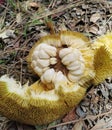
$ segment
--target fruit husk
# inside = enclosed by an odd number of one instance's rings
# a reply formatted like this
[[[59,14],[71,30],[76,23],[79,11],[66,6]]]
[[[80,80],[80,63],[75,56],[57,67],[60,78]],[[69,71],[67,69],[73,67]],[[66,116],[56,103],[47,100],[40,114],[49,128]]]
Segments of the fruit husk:
[[[111,72],[112,68],[112,32],[107,32],[106,34],[101,36],[96,39],[92,46],[92,47],[94,51],[95,56],[94,57],[94,65],[95,73],[95,77],[93,81],[94,84],[96,85],[102,82],[107,78],[112,76],[112,70]]]
[[[93,81],[94,84],[96,85],[102,82],[107,78],[112,76],[112,62],[111,55],[105,46],[101,46],[101,47],[96,50],[95,49],[94,63],[95,73],[95,77]]]
[[[50,95],[50,91],[45,91],[44,88],[41,88],[42,84],[40,87],[39,82],[37,82],[30,86],[28,86],[25,88],[25,92],[24,96],[20,93],[18,93],[19,89],[17,88],[17,91],[14,92],[9,89],[10,88],[9,84],[10,78],[9,81],[0,81],[0,113],[5,116],[12,120],[14,120],[27,124],[34,125],[38,125],[47,124],[63,116],[68,112],[81,101],[84,97],[86,90],[86,89],[80,86],[75,89],[75,84],[73,88],[73,86],[67,86],[69,87],[64,90],[64,88],[60,86],[59,88],[55,90],[55,92],[58,96],[59,97],[58,100],[49,100],[45,98],[42,99],[37,96],[32,96],[32,91],[37,92],[37,93],[43,91],[47,93],[48,92],[49,97]],[[10,86],[12,87],[16,87],[17,86]],[[35,90],[36,89],[38,90]]]
[[[96,39],[95,40],[92,46],[92,47],[94,50],[100,48],[101,46],[105,46],[105,47],[107,50],[111,55],[112,57],[112,32],[107,32],[107,33],[101,36]]]

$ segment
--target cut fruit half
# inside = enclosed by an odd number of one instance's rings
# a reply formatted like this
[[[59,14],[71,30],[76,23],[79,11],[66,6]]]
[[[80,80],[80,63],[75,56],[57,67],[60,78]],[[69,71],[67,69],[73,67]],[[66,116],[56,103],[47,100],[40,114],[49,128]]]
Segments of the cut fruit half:
[[[13,78],[9,78],[9,77],[5,75],[0,78],[0,113],[11,119],[19,121],[28,124],[34,125],[38,124],[40,125],[49,123],[61,117],[68,112],[82,100],[88,87],[95,75],[94,70],[93,64],[94,54],[89,41],[86,37],[79,33],[67,31],[63,31],[56,35],[51,35],[44,37],[37,42],[31,49],[27,58],[27,61],[30,67],[41,79],[30,86],[26,84],[22,86],[21,84],[16,82]]]

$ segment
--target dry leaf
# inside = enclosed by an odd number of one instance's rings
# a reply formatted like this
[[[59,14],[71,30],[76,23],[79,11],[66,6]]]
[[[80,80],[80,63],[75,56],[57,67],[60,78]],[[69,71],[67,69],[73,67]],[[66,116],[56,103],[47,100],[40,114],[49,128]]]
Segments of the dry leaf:
[[[28,11],[28,9],[32,8],[30,7],[39,8],[40,6],[40,4],[35,2],[31,2],[31,0],[29,0],[21,2],[21,6],[22,10],[27,11]]]
[[[86,116],[86,112],[84,112],[80,106],[78,108],[77,106],[76,113],[77,115],[82,118]]]
[[[72,129],[73,130],[82,130],[82,129],[84,125],[83,121],[80,121],[76,123]]]
[[[96,26],[91,26],[89,30],[89,32],[94,33],[92,34],[97,34],[98,32],[98,27]]]
[[[105,25],[103,26],[99,26],[99,29],[98,34],[101,35],[105,34],[106,32],[106,26]]]
[[[4,31],[0,33],[0,38],[4,38],[3,39],[10,37],[15,37],[14,30],[7,29],[9,30],[4,30]]]
[[[0,30],[1,32],[5,19],[5,17],[3,16],[1,17],[0,18]]]
[[[22,14],[21,13],[17,13],[16,17],[16,21],[18,24],[22,22]]]
[[[67,122],[75,119],[75,112],[73,108],[63,119],[63,122]]]
[[[99,13],[96,13],[92,15],[90,19],[90,22],[96,23],[95,22],[100,19],[100,17],[101,17]]]
[[[40,5],[38,3],[34,2],[30,2],[29,5],[31,7],[38,8]]]
[[[108,119],[108,117],[106,117],[104,118],[100,119],[102,120],[98,120],[96,124],[91,130],[102,130],[108,128],[112,128],[112,118]]]

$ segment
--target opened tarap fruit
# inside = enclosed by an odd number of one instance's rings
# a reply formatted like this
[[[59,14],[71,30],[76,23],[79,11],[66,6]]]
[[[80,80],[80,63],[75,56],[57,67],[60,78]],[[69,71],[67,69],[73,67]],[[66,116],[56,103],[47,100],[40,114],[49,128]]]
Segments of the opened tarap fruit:
[[[23,85],[23,86],[12,78],[10,78],[5,75],[0,78],[0,113],[10,118],[11,119],[19,121],[24,123],[33,125],[38,124],[40,125],[49,123],[61,117],[68,112],[83,99],[87,88],[89,85],[95,74],[94,73],[93,63],[94,55],[92,49],[91,49],[89,40],[84,36],[80,33],[67,31],[63,31],[58,34],[54,35],[49,35],[44,37],[37,42],[31,49],[27,58],[27,61],[31,70],[41,78],[33,84],[29,86],[27,84]]]

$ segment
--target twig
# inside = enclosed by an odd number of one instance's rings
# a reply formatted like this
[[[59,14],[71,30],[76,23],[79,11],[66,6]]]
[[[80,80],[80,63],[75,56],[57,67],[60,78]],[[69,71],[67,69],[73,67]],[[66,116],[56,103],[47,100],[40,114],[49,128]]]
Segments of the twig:
[[[78,5],[82,4],[84,2],[80,0],[77,0],[77,1],[70,3],[70,4],[58,7],[58,8],[51,11],[46,12],[46,11],[43,12],[39,14],[40,15],[36,17],[36,20],[38,20],[52,15],[55,14],[59,13],[66,10],[77,6]]]
[[[92,116],[88,116],[84,118],[71,121],[63,123],[60,123],[60,124],[49,127],[46,129],[42,129],[44,130],[48,130],[52,128],[54,128],[65,125],[78,122],[81,121],[83,121],[89,119],[94,119],[102,116],[107,115],[112,113],[112,108],[110,111],[100,114]]]

